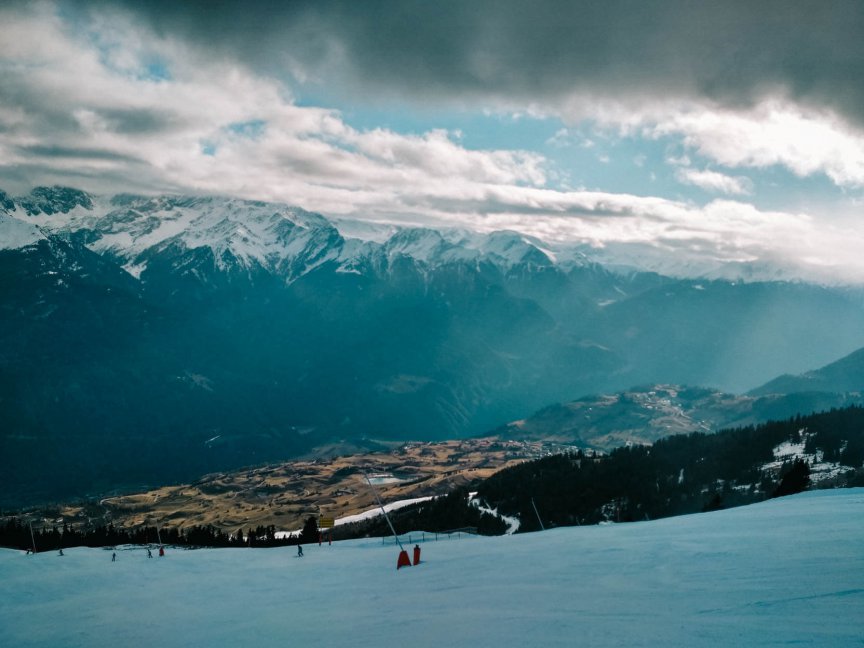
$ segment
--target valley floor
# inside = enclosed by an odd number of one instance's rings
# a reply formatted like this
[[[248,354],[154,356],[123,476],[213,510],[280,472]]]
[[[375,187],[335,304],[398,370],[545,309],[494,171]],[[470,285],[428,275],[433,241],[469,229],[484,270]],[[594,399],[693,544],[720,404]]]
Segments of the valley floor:
[[[422,545],[422,565],[396,571],[397,548],[378,539],[339,542],[330,547],[306,546],[303,559],[291,547],[275,549],[168,550],[166,557],[148,559],[143,548],[119,548],[113,564],[110,550],[78,548],[29,556],[20,551],[0,550],[0,631],[7,646],[249,646],[320,644],[330,646],[771,646],[784,644],[861,646],[864,636],[864,489],[811,492],[730,510],[632,524],[562,528],[534,534],[427,542]]]
[[[47,509],[32,509],[32,515],[41,518],[34,526],[48,529],[66,522],[73,528],[112,524],[126,529],[150,525],[166,527],[213,526],[233,535],[238,529],[272,525],[284,533],[299,530],[309,516],[345,518],[376,508],[376,503],[364,477],[365,472],[384,477],[375,483],[380,496],[387,503],[447,494],[457,487],[473,484],[506,467],[573,448],[543,441],[502,440],[490,437],[447,441],[398,443],[390,452],[363,452],[334,457],[292,461],[207,475],[191,484],[167,486],[144,492],[102,498],[98,505],[75,503]],[[317,449],[323,452],[336,450],[332,447]]]

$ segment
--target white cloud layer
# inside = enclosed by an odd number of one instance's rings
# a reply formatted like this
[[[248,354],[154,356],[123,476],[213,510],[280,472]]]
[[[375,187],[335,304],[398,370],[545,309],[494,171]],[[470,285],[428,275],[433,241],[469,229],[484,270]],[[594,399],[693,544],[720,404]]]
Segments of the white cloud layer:
[[[578,93],[561,102],[532,108],[535,114],[558,115],[570,124],[590,120],[600,128],[611,130],[619,134],[657,139],[665,137],[681,138],[683,145],[690,151],[728,168],[764,169],[774,166],[784,167],[800,177],[824,174],[839,188],[864,188],[864,131],[829,110],[803,107],[782,96],[782,92],[777,95],[766,94],[762,99],[733,110],[712,102],[642,96],[626,101],[609,99],[601,95]],[[676,159],[670,163],[684,164]]]
[[[689,168],[678,168],[675,174],[677,180],[681,183],[696,186],[710,192],[721,193],[729,195],[745,195],[752,193],[752,183],[746,178],[741,176],[735,177],[711,170],[700,170]]]
[[[181,42],[143,31],[122,12],[107,12],[85,26],[66,23],[49,4],[0,8],[0,188],[21,192],[36,184],[63,183],[99,192],[142,191],[211,193],[291,203],[326,214],[387,222],[454,225],[478,230],[515,229],[553,241],[583,242],[598,248],[640,245],[663,255],[681,255],[710,264],[776,262],[801,269],[800,275],[864,280],[864,263],[859,259],[860,225],[853,231],[835,229],[804,214],[762,211],[744,203],[720,200],[702,206],[664,198],[595,191],[562,191],[550,187],[554,171],[539,153],[514,150],[470,150],[444,129],[409,136],[385,129],[358,130],[348,125],[337,110],[297,105],[284,85],[229,58],[213,58]],[[636,107],[611,106],[582,99],[570,102],[567,113],[652,138],[678,135],[688,149],[725,167],[762,167],[781,163],[800,175],[824,172],[840,185],[864,185],[864,140],[828,114],[805,113],[788,103],[770,102],[740,113],[706,107],[647,104]],[[728,195],[746,195],[751,189],[746,178],[682,167],[678,180]]]
[[[768,99],[749,109],[736,112],[728,110],[707,109],[680,111],[661,117],[652,131],[655,136],[674,134],[683,136],[686,146],[726,167],[766,168],[775,165],[782,165],[801,177],[824,173],[837,185],[843,187],[864,187],[864,134],[856,131],[829,112],[808,110],[778,99]]]
[[[0,17],[3,62],[0,78],[5,89],[0,114],[1,169],[7,181],[80,182],[104,191],[120,180],[152,190],[172,188],[297,202],[319,210],[343,213],[388,205],[393,212],[414,202],[410,194],[422,186],[432,194],[453,195],[476,184],[542,186],[546,180],[542,156],[524,151],[479,151],[464,149],[443,129],[411,137],[384,130],[358,131],[346,125],[337,111],[294,105],[284,86],[229,61],[205,61],[175,42],[142,41],[140,33],[118,16],[99,27],[123,45],[106,45],[101,38],[83,38],[66,30],[60,20],[45,9],[26,15],[7,10]],[[158,55],[171,78],[148,78],[148,59]]]

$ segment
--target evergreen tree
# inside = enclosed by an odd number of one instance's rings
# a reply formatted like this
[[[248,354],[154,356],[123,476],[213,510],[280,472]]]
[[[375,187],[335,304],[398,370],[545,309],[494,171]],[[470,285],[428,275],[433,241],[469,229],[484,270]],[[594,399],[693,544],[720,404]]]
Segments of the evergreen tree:
[[[773,494],[773,497],[779,497],[801,492],[807,489],[810,483],[810,466],[802,459],[797,459],[783,476],[779,485]]]
[[[314,516],[309,516],[306,521],[300,535],[300,542],[307,544],[317,542],[319,538],[319,534],[318,530],[317,521]]]

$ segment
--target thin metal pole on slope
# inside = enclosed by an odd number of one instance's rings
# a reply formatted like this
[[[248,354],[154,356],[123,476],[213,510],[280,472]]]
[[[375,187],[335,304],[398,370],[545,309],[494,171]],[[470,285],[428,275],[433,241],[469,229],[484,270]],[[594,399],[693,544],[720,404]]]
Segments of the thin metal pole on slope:
[[[532,507],[534,508],[535,514],[536,515],[541,528],[541,530],[545,531],[545,528],[540,517],[535,503],[533,497],[531,499]]]
[[[401,551],[405,551],[395,531],[395,529],[377,492],[368,475],[364,471],[364,475],[382,512]]]
[[[36,550],[35,538],[34,533],[32,527],[32,523],[28,520],[28,525],[30,530],[31,540],[33,548],[33,553],[35,556]]]

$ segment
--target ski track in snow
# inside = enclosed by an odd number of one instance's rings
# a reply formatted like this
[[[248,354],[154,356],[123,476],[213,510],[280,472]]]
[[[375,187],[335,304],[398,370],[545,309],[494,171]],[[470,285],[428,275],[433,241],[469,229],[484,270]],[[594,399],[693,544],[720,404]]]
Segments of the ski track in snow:
[[[491,508],[477,498],[477,492],[469,493],[469,503],[483,512],[499,517],[508,525],[507,531],[504,533],[507,535],[511,535],[518,531],[521,523],[518,517],[513,517],[504,515],[498,513],[497,509]]]
[[[331,647],[458,646],[774,646],[779,645],[860,646],[864,632],[864,489],[808,492],[747,507],[640,523],[556,529],[540,533],[424,543],[421,566],[395,570],[398,549],[376,538],[307,546],[303,560],[295,559],[295,548],[182,550],[169,548],[166,558],[147,559],[143,548],[119,548],[117,562],[111,563],[111,550],[74,548],[60,558],[55,550],[28,557],[22,551],[0,550],[0,625],[4,647],[86,647],[302,645],[313,642]]]

